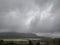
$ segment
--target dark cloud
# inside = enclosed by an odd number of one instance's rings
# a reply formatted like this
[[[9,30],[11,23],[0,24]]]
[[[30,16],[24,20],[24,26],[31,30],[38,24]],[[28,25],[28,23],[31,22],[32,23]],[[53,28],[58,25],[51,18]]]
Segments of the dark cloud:
[[[4,32],[8,31],[7,32],[9,31],[13,32],[11,31],[16,32],[23,32],[36,33],[41,33],[41,32],[45,34],[46,33],[50,33],[48,34],[55,32],[53,33],[58,32],[60,32],[60,7],[59,3],[60,5],[60,0],[0,0],[0,32]]]

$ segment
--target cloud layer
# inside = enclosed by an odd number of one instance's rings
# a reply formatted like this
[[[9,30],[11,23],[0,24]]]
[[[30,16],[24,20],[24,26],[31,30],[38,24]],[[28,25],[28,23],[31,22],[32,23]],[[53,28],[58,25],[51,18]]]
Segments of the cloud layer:
[[[10,32],[8,31],[13,32],[18,32],[31,33],[40,33],[44,34],[49,33],[49,34],[53,33],[56,34],[56,32],[60,32],[60,14],[59,16],[60,12],[59,14],[60,10],[60,5],[59,7],[60,2],[59,4],[60,0],[0,0],[0,32]]]

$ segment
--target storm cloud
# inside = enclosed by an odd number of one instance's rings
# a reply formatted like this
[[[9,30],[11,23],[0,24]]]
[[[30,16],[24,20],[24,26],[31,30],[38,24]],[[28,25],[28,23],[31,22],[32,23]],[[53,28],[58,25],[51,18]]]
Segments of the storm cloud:
[[[59,3],[60,5],[60,0],[0,0],[0,32],[18,32],[31,33],[38,33],[39,36],[39,34],[52,36],[56,34],[57,36],[57,33],[59,37],[60,27],[60,7]]]

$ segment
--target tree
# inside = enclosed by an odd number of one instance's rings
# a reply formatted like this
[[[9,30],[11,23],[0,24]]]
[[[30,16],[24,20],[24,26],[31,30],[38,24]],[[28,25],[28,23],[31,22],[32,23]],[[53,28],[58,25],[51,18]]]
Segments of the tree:
[[[58,45],[60,45],[60,40],[58,40]]]
[[[40,45],[40,41],[39,43],[38,41],[36,45]]]
[[[29,40],[29,45],[33,45],[33,44],[31,40]]]
[[[4,41],[2,39],[0,42],[0,45],[4,45]]]

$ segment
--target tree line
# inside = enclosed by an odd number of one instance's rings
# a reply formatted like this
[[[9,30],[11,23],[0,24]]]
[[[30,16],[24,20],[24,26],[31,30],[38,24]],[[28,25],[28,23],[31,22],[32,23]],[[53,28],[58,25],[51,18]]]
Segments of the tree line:
[[[34,44],[31,40],[27,41],[30,43],[26,44],[19,44],[18,42],[18,44],[13,41],[8,42],[10,41],[8,41],[0,40],[0,45],[34,45]],[[42,44],[45,45],[60,45],[60,40],[57,41],[57,44],[55,40],[53,40],[49,43],[51,44],[47,43],[48,44]],[[35,43],[35,45],[41,45],[40,42],[36,42],[38,43]]]

